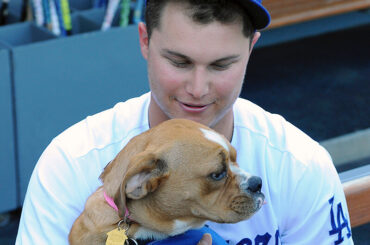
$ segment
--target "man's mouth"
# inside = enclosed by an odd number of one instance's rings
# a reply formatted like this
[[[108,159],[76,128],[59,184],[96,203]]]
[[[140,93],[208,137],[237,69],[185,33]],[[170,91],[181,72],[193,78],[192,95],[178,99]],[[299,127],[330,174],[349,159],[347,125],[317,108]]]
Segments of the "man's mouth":
[[[210,104],[204,104],[206,105],[200,104],[193,104],[180,102],[180,105],[183,109],[184,110],[188,112],[197,113],[199,113],[205,111],[209,105]]]
[[[207,106],[205,105],[196,105],[188,104],[184,103],[185,106],[193,108],[202,108]]]

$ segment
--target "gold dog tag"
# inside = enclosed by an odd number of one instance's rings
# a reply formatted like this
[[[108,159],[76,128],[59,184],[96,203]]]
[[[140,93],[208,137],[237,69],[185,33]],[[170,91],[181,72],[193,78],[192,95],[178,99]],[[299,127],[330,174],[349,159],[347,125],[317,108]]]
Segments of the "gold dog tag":
[[[106,241],[106,245],[124,245],[126,241],[128,238],[126,234],[124,229],[117,228],[107,233],[108,237]]]

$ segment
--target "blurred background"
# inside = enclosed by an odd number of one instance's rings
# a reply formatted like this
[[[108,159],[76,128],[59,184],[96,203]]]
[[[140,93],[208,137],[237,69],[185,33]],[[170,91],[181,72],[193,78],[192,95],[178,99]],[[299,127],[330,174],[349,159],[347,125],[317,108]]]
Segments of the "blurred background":
[[[116,1],[78,0],[51,0],[44,1],[0,0],[0,116],[0,196],[0,245],[14,244],[22,205],[30,176],[35,165],[43,150],[54,137],[70,126],[88,116],[109,108],[115,104],[148,91],[146,65],[140,53],[138,42],[137,23],[142,20],[144,1]],[[263,0],[264,4],[271,14],[272,20],[270,27],[262,32],[262,36],[251,57],[241,95],[271,112],[281,115],[323,145],[330,153],[343,182],[370,175],[370,19],[370,0]],[[370,224],[368,220],[356,223],[353,229],[354,244],[370,244]],[[365,209],[364,216],[369,215],[369,209]],[[369,200],[365,199],[365,207],[369,206]],[[42,3],[43,9],[36,3]]]

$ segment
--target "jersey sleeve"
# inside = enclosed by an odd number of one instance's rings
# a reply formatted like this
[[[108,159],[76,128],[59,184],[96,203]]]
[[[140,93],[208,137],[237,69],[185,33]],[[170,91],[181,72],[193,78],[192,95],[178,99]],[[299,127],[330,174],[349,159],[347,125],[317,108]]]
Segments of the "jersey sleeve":
[[[283,244],[353,244],[348,211],[344,193],[339,177],[329,155],[323,147],[318,146],[311,162],[306,163],[304,170],[301,172],[292,172],[298,180],[294,183],[295,187],[291,189],[292,191],[286,195],[288,205],[284,212],[286,219],[282,221],[281,240]]]
[[[79,174],[79,170],[65,151],[59,148],[54,140],[46,149],[40,158],[34,170],[29,183],[22,211],[16,242],[17,245],[36,244],[60,244],[58,245],[68,244],[68,235],[74,220],[78,217],[81,212],[85,202],[87,193],[81,190],[80,186],[86,186],[83,177]]]

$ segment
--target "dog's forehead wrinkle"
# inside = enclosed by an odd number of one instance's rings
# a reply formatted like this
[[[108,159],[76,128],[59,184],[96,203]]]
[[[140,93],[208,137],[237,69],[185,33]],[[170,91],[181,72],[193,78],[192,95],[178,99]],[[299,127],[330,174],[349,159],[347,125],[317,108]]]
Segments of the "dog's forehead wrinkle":
[[[204,137],[211,141],[212,141],[220,145],[224,148],[229,152],[230,150],[228,145],[225,139],[219,134],[215,132],[208,129],[200,128],[200,129],[203,133]]]
[[[242,169],[237,166],[231,165],[230,163],[230,169],[232,173],[240,178],[239,181],[240,179],[240,184],[242,184],[246,182],[252,175]]]

